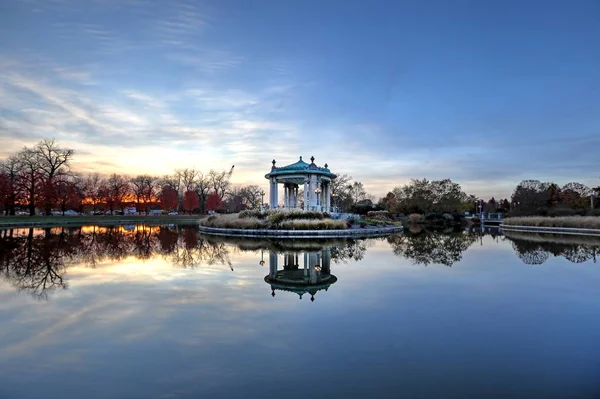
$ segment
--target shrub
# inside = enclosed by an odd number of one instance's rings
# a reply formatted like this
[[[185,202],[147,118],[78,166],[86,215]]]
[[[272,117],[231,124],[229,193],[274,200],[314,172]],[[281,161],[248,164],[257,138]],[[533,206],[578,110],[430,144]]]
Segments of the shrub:
[[[259,210],[244,210],[239,213],[238,216],[240,219],[244,218],[255,217],[253,218],[263,219],[266,217],[266,213],[262,212]]]
[[[303,230],[327,230],[346,229],[347,225],[345,221],[341,220],[333,220],[329,219],[325,220],[316,220],[298,219],[296,220],[288,220],[281,223],[280,227],[284,229]]]
[[[548,209],[547,216],[554,217],[571,216],[582,215],[582,210],[578,210],[567,208],[553,208],[549,210]]]
[[[367,217],[369,217],[374,218],[378,216],[383,216],[388,218],[390,217],[390,213],[389,212],[384,210],[379,210],[381,211],[371,211],[367,212]]]
[[[412,223],[420,223],[422,220],[422,215],[414,213],[409,215],[409,222]]]
[[[273,213],[269,215],[267,219],[268,223],[274,225],[279,224],[283,221],[285,217],[283,213]]]

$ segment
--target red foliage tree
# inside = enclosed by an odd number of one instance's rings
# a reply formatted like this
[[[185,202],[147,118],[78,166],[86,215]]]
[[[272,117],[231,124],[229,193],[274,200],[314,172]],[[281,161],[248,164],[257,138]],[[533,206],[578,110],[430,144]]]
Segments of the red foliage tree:
[[[4,173],[0,171],[0,210],[8,211],[10,207],[9,201],[10,195],[10,182],[8,176]]]
[[[45,211],[48,216],[52,208],[56,206],[58,201],[58,196],[59,183],[50,180],[47,181],[42,184],[42,191],[38,203]]]
[[[192,190],[189,190],[184,193],[183,204],[183,206],[185,210],[191,213],[193,210],[199,207],[199,200],[198,196],[196,192]]]
[[[219,210],[220,209],[222,205],[222,201],[218,195],[217,193],[213,193],[208,197],[207,202],[207,209],[213,211]]]
[[[170,211],[178,208],[178,198],[176,190],[172,187],[167,185],[162,188],[159,198],[160,200],[162,210]]]

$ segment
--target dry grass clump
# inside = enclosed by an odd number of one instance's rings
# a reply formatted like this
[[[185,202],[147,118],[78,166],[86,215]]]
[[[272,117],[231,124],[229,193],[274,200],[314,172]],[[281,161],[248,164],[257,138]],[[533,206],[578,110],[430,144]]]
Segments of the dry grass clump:
[[[503,224],[507,225],[526,226],[568,228],[577,228],[600,229],[600,217],[592,216],[579,216],[557,217],[530,216],[528,217],[512,217],[504,219]]]
[[[409,215],[409,222],[412,223],[418,223],[422,222],[423,218],[422,215],[414,213]]]
[[[277,210],[265,211],[267,212],[253,211],[243,211],[246,213],[222,215],[213,215],[201,221],[201,225],[208,227],[223,228],[248,229],[283,229],[306,230],[320,230],[347,229],[347,222],[343,220],[332,220],[328,214],[317,212],[310,212]]]
[[[213,215],[208,218],[201,221],[201,225],[208,227],[225,228],[255,229],[265,228],[265,224],[259,219],[255,217],[249,217],[240,219],[237,214],[232,214],[230,215],[218,215],[220,216]]]
[[[296,220],[291,220],[285,221],[280,224],[280,228],[288,230],[335,230],[346,229],[347,225],[346,221],[342,220],[333,220],[329,219],[319,220],[314,220],[298,219]]]
[[[331,214],[314,211],[304,211],[296,209],[273,209],[264,211],[256,210],[246,210],[239,213],[238,215],[239,219],[248,218],[268,219],[270,223],[278,223],[285,220],[308,219],[315,219],[322,220],[331,218]]]

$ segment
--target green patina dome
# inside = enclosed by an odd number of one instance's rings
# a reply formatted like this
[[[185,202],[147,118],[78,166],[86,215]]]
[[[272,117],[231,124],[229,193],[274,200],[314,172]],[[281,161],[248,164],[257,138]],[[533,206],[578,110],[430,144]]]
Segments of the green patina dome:
[[[304,162],[301,155],[298,161],[292,164],[286,166],[280,167],[275,167],[275,160],[273,160],[273,166],[270,173],[264,176],[268,179],[271,177],[300,173],[305,174],[315,174],[327,176],[333,179],[338,177],[328,169],[327,164],[323,167],[318,167],[314,162],[314,157],[311,157],[311,163]]]

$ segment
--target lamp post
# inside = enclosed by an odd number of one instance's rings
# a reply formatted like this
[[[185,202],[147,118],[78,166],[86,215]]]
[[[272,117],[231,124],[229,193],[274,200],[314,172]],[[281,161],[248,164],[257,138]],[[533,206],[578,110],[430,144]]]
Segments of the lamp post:
[[[320,210],[320,195],[321,191],[319,187],[318,186],[315,190],[315,192],[317,196],[317,210]]]
[[[333,203],[335,211],[336,212],[338,212],[337,206],[336,205],[337,193],[333,193],[332,195],[333,199]]]
[[[261,190],[260,194],[261,196],[261,209],[260,207],[261,212],[264,211],[264,197],[265,193],[264,190]]]
[[[595,209],[594,208],[594,197],[596,193],[592,190],[590,194],[590,202],[591,210]]]
[[[259,265],[262,266],[266,265],[265,264],[264,257],[264,251],[265,250],[261,249],[261,260],[259,261]]]

